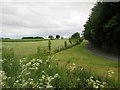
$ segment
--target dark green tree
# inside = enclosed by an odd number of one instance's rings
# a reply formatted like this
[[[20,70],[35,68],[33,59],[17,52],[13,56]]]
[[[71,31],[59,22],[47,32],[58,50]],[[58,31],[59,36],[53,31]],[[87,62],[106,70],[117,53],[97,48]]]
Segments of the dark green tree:
[[[60,37],[60,35],[56,35],[56,38],[59,39]]]
[[[54,38],[51,34],[50,36],[47,37],[50,38],[52,40]]]
[[[71,37],[72,38],[79,39],[80,38],[80,34],[78,32],[74,33]]]
[[[119,47],[120,45],[118,41],[120,38],[120,8],[119,10],[120,6],[120,2],[99,2],[95,4],[94,8],[93,8],[88,20],[84,26],[85,27],[84,34],[84,38],[88,40],[97,47],[108,51],[120,53],[120,47]]]
[[[78,42],[80,39],[80,34],[78,32],[74,33],[69,39],[69,42],[72,44],[78,44]]]
[[[60,38],[63,39],[63,37]]]

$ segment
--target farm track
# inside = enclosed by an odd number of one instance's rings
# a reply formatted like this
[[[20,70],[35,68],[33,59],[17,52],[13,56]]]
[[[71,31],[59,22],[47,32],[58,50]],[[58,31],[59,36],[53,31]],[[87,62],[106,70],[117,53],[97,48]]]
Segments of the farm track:
[[[86,49],[90,52],[95,55],[100,56],[107,58],[111,60],[118,61],[120,62],[119,57],[118,55],[114,55],[106,52],[101,51],[93,47],[90,43],[91,42],[87,42],[86,47]]]

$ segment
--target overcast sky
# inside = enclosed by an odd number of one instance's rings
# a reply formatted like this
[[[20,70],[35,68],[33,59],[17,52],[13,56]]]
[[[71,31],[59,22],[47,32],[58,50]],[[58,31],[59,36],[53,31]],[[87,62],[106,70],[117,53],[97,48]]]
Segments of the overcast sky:
[[[80,32],[80,33],[84,30],[83,26],[87,20],[91,11],[91,9],[94,5],[94,2],[87,2],[89,1],[84,2],[80,2],[77,0],[69,0],[71,1],[66,0],[65,2],[61,1],[57,1],[59,2],[52,0],[51,2],[46,0],[44,2],[40,0],[36,2],[32,0],[28,0],[25,3],[25,0],[23,1],[17,0],[17,2],[16,2],[13,0],[9,0],[9,2],[6,1],[8,0],[3,0],[5,1],[0,4],[2,4],[0,8],[2,8],[0,13],[2,21],[0,24],[1,24],[2,28],[2,37],[16,38],[20,38],[24,36],[42,36],[46,37],[49,35],[54,35],[58,34],[62,36],[67,37],[71,35],[76,32]]]

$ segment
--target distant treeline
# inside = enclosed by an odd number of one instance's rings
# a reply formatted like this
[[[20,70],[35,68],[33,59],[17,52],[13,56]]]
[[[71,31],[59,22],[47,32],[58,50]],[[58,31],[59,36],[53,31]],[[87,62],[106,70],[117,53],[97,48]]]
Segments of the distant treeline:
[[[22,39],[45,39],[42,37],[22,37]]]
[[[92,11],[88,20],[84,26],[85,28],[84,35],[85,39],[89,40],[92,44],[101,49],[111,52],[120,53],[120,42],[119,44],[120,36],[120,2],[98,2],[94,7],[92,10]]]
[[[40,41],[49,40],[47,39],[2,39],[2,42],[31,42]]]
[[[1,39],[11,39],[9,38],[0,38]]]

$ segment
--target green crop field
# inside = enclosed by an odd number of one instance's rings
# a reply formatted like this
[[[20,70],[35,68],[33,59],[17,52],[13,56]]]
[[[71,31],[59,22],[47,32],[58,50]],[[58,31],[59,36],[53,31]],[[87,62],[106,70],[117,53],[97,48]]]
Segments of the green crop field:
[[[2,47],[7,48],[13,48],[15,56],[16,57],[22,57],[33,54],[37,52],[37,47],[39,47],[45,49],[45,50],[48,49],[48,40],[40,41],[35,41],[37,40],[34,41],[28,40],[28,43],[26,39],[25,43],[23,39],[23,43],[21,40],[17,40],[15,43],[15,39],[13,43],[11,39],[10,41],[6,42],[2,42]],[[64,42],[69,40],[65,39],[62,39],[60,40],[51,40],[51,44],[52,50],[56,49],[57,48],[63,47],[64,46]],[[21,42],[18,42],[19,41]]]

